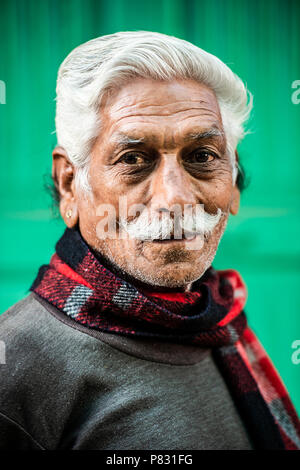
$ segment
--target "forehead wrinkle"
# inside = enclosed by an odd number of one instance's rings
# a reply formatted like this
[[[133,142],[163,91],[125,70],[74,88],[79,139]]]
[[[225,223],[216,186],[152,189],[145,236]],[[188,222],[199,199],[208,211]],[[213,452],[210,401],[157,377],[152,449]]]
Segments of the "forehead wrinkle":
[[[208,111],[214,113],[219,113],[219,106],[216,99],[213,101],[199,98],[195,99],[190,98],[187,100],[179,100],[163,103],[160,102],[156,104],[153,100],[153,95],[146,99],[132,99],[132,102],[128,101],[128,97],[126,97],[112,104],[106,108],[111,118],[115,115],[121,114],[119,119],[123,119],[124,117],[149,115],[162,116],[188,112],[193,110],[200,111]],[[161,113],[156,112],[161,108]],[[125,100],[125,104],[121,102]],[[180,109],[173,109],[178,108]]]
[[[159,102],[158,104],[153,103],[153,96],[148,96],[144,98],[139,98],[137,102],[135,97],[131,99],[132,103],[128,97],[129,96],[125,96],[114,103],[110,104],[110,108],[114,110],[119,111],[125,108],[130,107],[161,107],[173,105],[186,105],[187,109],[189,108],[191,104],[209,104],[208,100],[197,98],[181,99],[183,100],[177,99],[176,101],[163,103]],[[122,104],[123,101],[126,104]]]
[[[149,118],[149,124],[154,125],[152,124],[161,126],[160,120],[163,119],[164,120],[168,119],[168,126],[176,117],[176,129],[178,126],[178,124],[182,123],[191,119],[195,119],[203,121],[206,117],[210,122],[212,121],[216,122],[216,120],[220,119],[220,123],[216,125],[217,128],[222,127],[222,123],[221,118],[218,111],[209,109],[202,109],[205,111],[199,114],[199,108],[192,108],[187,111],[197,111],[179,118],[176,114],[179,113],[170,113],[169,115],[157,114],[147,114],[133,113],[128,115],[120,116],[115,119],[112,115],[111,118],[113,121],[113,127],[117,129],[121,123],[122,126],[122,121],[127,120],[132,126],[132,123],[135,124],[135,119],[138,118],[137,125],[141,124],[146,125]],[[177,120],[180,119],[180,121]]]
[[[178,114],[183,113],[192,112],[190,111],[204,112],[208,114],[218,114],[219,110],[210,106],[204,106],[192,107],[190,106],[187,108],[175,110],[168,110],[168,112],[162,110],[161,114],[157,112],[157,108],[162,108],[162,105],[151,105],[151,106],[143,108],[139,106],[133,106],[135,107],[128,106],[123,108],[123,110],[129,109],[125,114],[120,116],[116,120],[120,121],[125,118],[136,117],[144,117],[148,116],[155,117],[171,117]],[[113,113],[111,113],[111,117],[113,117]]]

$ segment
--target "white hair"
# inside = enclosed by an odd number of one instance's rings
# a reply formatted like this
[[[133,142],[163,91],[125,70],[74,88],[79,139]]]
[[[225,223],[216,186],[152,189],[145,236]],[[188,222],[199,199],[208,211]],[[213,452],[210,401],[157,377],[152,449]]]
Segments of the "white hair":
[[[134,77],[149,78],[157,80],[192,79],[206,85],[214,91],[219,104],[227,143],[227,150],[231,159],[233,170],[233,182],[235,182],[238,169],[235,160],[235,150],[239,141],[243,138],[246,132],[244,127],[252,108],[252,96],[242,81],[231,69],[215,56],[184,40],[159,33],[143,31],[127,31],[104,36],[91,40],[72,50],[62,63],[58,72],[56,94],[56,125],[57,143],[65,149],[69,159],[76,168],[76,185],[86,191],[89,191],[89,159],[92,147],[101,130],[101,116],[99,110],[104,98],[109,91],[118,89]]]

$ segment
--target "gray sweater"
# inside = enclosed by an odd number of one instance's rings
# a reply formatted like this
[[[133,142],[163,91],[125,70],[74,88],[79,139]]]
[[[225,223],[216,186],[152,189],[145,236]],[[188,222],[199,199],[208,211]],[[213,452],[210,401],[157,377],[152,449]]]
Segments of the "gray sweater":
[[[6,364],[0,364],[0,449],[72,449],[95,450],[184,450],[209,449],[251,449],[252,445],[225,383],[212,358],[210,350],[188,345],[182,345],[128,337],[100,332],[80,325],[34,294],[30,295],[0,316],[0,340],[5,342]]]

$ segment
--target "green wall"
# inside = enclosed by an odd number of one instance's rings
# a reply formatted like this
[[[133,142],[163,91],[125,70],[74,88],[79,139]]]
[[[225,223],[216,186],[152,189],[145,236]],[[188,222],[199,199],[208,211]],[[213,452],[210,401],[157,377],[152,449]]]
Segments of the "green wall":
[[[299,206],[300,198],[300,104],[292,104],[292,82],[300,79],[300,2],[283,0],[259,1],[221,0],[2,0],[0,4],[0,79],[6,83],[6,104],[0,104],[1,171],[0,176],[1,205],[0,209],[1,225],[0,237],[1,255],[0,277],[1,295],[0,306],[1,312],[26,295],[40,264],[47,262],[53,250],[55,242],[64,229],[61,221],[51,218],[50,201],[43,188],[43,176],[51,171],[51,151],[55,143],[54,125],[55,83],[58,66],[69,51],[81,43],[98,36],[122,30],[152,30],[174,35],[188,40],[218,56],[246,81],[254,96],[255,109],[251,123],[251,133],[240,146],[241,156],[251,178],[251,184],[244,194],[239,215],[232,218],[220,246],[214,266],[221,269],[233,268],[238,269],[247,283],[249,292],[247,311],[249,322],[273,360],[288,388],[293,401],[300,413],[300,366],[292,363],[292,342],[300,337],[300,248],[299,244],[300,228]]]

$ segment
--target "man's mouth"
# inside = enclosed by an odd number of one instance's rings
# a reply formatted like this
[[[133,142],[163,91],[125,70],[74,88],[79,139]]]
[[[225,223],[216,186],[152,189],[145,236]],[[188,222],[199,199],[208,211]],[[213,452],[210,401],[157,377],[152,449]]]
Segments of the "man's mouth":
[[[164,244],[171,243],[178,243],[182,242],[186,243],[192,241],[199,235],[198,233],[186,232],[187,233],[183,234],[181,238],[175,238],[173,233],[169,238],[159,239],[158,239],[149,240],[155,243],[160,243]]]

